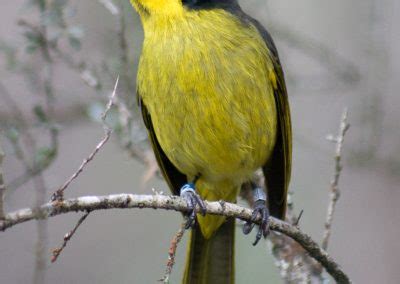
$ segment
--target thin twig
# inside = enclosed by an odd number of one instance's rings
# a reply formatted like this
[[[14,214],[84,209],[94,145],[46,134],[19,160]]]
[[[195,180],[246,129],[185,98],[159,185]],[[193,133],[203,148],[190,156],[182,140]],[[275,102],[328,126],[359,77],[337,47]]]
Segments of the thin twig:
[[[304,212],[304,210],[301,210],[296,220],[293,224],[294,226],[298,227],[300,220]]]
[[[187,221],[185,220],[182,224],[180,228],[174,237],[171,241],[171,242],[168,254],[168,260],[164,277],[160,280],[160,282],[167,283],[169,283],[169,279],[171,275],[175,262],[176,253],[178,245],[182,239],[186,230],[185,228],[186,226]]]
[[[184,199],[176,196],[119,194],[104,196],[92,196],[82,197],[60,201],[50,202],[43,205],[38,209],[22,209],[5,215],[5,220],[0,221],[0,232],[18,224],[32,220],[45,218],[69,212],[84,211],[90,211],[103,209],[124,208],[147,208],[173,210],[181,212],[189,212],[188,206]],[[309,236],[293,225],[271,217],[270,220],[270,229],[286,235],[298,242],[309,254],[313,258],[319,262],[338,283],[351,283],[349,278],[334,260]],[[259,215],[256,220],[252,221],[252,210],[243,207],[236,204],[226,203],[222,206],[220,202],[205,202],[207,213],[213,215],[218,215],[237,218],[245,221],[249,221],[259,224],[261,220]]]
[[[6,190],[5,184],[3,176],[2,166],[4,157],[5,155],[2,149],[1,144],[0,146],[0,220],[2,220],[5,218],[4,207],[4,194]]]
[[[112,130],[106,122],[107,115],[111,108],[114,104],[114,101],[116,96],[116,92],[119,80],[119,77],[118,77],[115,84],[114,89],[106,106],[106,108],[101,117],[103,124],[105,134],[103,138],[97,145],[94,150],[82,163],[76,172],[64,183],[62,187],[57,190],[52,196],[52,201],[59,200],[63,200],[64,192],[69,186],[83,171],[89,162],[93,160],[96,155],[107,142],[111,136]]]
[[[338,186],[341,172],[342,170],[342,166],[341,162],[344,139],[346,133],[350,126],[347,122],[347,117],[348,113],[346,108],[343,112],[341,119],[338,136],[334,137],[331,135],[326,138],[331,141],[336,143],[335,156],[334,158],[335,162],[335,168],[333,177],[331,182],[330,191],[330,202],[328,207],[326,220],[325,225],[325,229],[321,247],[327,251],[329,239],[331,234],[331,228],[335,211],[336,204],[340,196],[340,191]]]
[[[67,244],[74,235],[81,224],[83,223],[90,213],[88,210],[81,218],[80,218],[74,228],[64,236],[62,245],[60,247],[56,248],[52,251],[53,257],[52,255],[51,262],[53,263],[57,260],[59,256],[62,252],[66,246]]]
[[[106,122],[107,115],[111,108],[114,104],[115,96],[116,98],[116,93],[119,81],[119,76],[118,76],[116,81],[114,87],[113,91],[107,104],[106,107],[105,111],[103,112],[101,117],[103,122],[103,126],[107,129],[110,129],[107,123]]]

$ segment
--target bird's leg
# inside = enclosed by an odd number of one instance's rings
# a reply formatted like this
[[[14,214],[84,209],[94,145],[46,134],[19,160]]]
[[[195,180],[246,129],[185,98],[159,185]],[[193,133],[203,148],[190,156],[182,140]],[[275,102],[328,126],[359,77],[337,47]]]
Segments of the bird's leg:
[[[200,209],[198,212],[204,216],[206,213],[206,207],[204,202],[201,198],[196,192],[195,187],[195,183],[197,179],[196,177],[193,182],[185,184],[180,190],[180,195],[186,202],[189,208],[189,211],[187,217],[188,219],[185,228],[188,229],[194,226],[196,219],[196,214],[198,213],[197,206],[198,205]]]
[[[255,241],[254,240],[253,247],[258,243],[262,236],[266,237],[269,232],[269,211],[267,205],[267,200],[266,195],[263,189],[255,184],[256,183],[251,183],[252,188],[253,192],[254,204],[254,209],[252,215],[251,221],[249,221],[244,224],[243,231],[244,234],[249,234],[252,230],[254,226],[254,222],[257,218],[259,213],[261,217],[261,223],[258,230]]]

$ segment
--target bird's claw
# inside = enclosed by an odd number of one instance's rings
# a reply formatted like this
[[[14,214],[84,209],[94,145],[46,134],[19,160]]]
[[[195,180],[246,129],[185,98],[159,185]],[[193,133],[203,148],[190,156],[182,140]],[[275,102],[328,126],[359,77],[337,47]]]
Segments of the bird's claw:
[[[186,202],[188,206],[189,210],[188,214],[187,215],[187,219],[188,219],[185,226],[185,229],[189,229],[189,228],[193,227],[196,221],[196,214],[199,213],[203,216],[206,214],[206,207],[204,202],[201,198],[195,191],[194,184],[190,183],[189,184],[185,184],[181,189],[180,195]],[[197,208],[197,204],[198,205],[200,209],[198,212]]]
[[[255,204],[254,209],[252,214],[251,221],[248,221],[244,224],[243,229],[243,233],[247,235],[251,232],[255,225],[253,222],[257,220],[257,218],[260,213],[261,219],[261,223],[257,232],[255,242],[254,240],[253,246],[257,245],[262,236],[266,237],[269,233],[269,211],[266,205],[266,201],[262,200],[259,200],[255,202]]]

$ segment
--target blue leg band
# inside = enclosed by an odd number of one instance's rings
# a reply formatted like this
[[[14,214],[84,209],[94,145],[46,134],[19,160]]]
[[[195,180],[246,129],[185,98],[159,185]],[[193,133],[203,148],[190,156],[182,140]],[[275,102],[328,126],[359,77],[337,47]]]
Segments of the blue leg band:
[[[185,185],[181,187],[180,192],[181,197],[183,194],[187,192],[191,192],[195,193],[195,187],[194,183],[189,183],[185,184]]]

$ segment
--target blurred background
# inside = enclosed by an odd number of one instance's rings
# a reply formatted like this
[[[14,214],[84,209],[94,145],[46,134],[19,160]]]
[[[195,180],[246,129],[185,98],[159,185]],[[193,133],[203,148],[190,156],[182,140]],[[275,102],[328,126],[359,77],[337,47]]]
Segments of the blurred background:
[[[400,272],[398,268],[400,215],[400,157],[399,98],[400,80],[400,2],[395,0],[316,1],[249,0],[241,2],[243,9],[269,29],[276,42],[286,74],[291,105],[294,136],[294,154],[291,187],[296,212],[305,210],[299,226],[317,241],[321,241],[329,196],[330,181],[334,170],[334,144],[326,140],[326,135],[337,133],[343,108],[348,107],[350,127],[344,146],[344,168],[340,182],[341,195],[336,212],[328,251],[356,283],[397,283],[400,279]],[[135,75],[143,35],[140,21],[127,0],[96,0],[88,1],[66,0],[15,0],[0,2],[0,143],[5,155],[2,168],[6,186],[4,204],[6,212],[47,202],[53,192],[65,182],[105,135],[99,118],[119,74],[119,106],[109,114],[109,122],[115,130],[111,139],[82,174],[67,190],[66,197],[120,193],[138,193],[153,194],[152,189],[168,192],[165,183],[153,174],[154,162],[151,158],[135,101]],[[163,276],[170,241],[181,224],[181,217],[179,213],[149,210],[108,210],[91,214],[67,246],[56,263],[50,264],[51,249],[60,245],[66,232],[71,230],[81,215],[71,213],[41,222],[31,222],[16,226],[0,234],[0,283],[155,283]],[[238,226],[237,239],[237,283],[283,283],[267,244],[251,245],[254,236],[244,237]],[[179,283],[183,269],[185,245],[180,244],[171,283]]]

